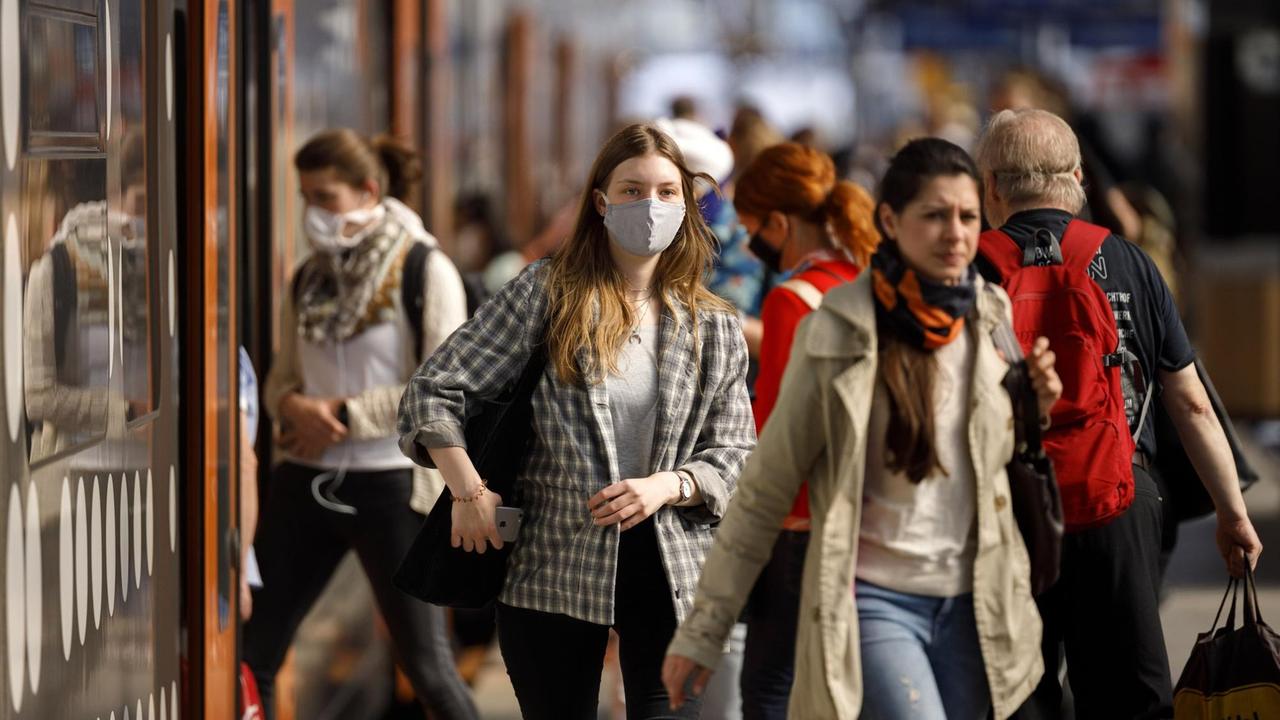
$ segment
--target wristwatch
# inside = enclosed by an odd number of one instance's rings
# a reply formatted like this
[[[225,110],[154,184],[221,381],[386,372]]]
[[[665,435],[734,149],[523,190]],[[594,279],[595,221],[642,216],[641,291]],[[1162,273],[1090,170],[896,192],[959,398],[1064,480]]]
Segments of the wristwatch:
[[[689,476],[685,473],[676,471],[679,479],[679,503],[688,502],[693,496],[693,483]]]

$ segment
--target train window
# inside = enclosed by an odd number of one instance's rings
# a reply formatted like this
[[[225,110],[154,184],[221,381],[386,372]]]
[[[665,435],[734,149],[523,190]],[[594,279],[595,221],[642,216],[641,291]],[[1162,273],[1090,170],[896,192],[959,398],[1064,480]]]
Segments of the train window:
[[[26,164],[25,191],[25,253],[28,263],[24,317],[25,348],[24,381],[32,465],[101,439],[113,413],[128,415],[128,402],[109,388],[115,327],[110,317],[116,309],[114,243],[129,232],[126,219],[107,209],[105,159],[49,159],[33,158]]]
[[[33,5],[28,9],[27,42],[27,94],[29,146],[33,153],[60,149],[83,148],[102,151],[99,117],[99,39],[97,20],[93,16],[56,10]]]

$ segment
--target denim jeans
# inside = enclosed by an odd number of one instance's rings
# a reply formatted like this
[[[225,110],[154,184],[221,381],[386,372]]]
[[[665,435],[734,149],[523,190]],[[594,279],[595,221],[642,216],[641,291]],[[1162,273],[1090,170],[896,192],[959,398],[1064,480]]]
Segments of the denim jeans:
[[[855,597],[859,620],[864,694],[862,717],[866,720],[984,720],[990,709],[990,695],[977,635],[972,594],[943,598],[900,593],[859,580],[855,583]]]
[[[701,697],[702,708],[699,720],[742,720],[744,702],[740,690],[740,680],[743,663],[743,650],[747,629],[745,623],[738,623],[733,626],[729,639],[729,650],[721,659]]]

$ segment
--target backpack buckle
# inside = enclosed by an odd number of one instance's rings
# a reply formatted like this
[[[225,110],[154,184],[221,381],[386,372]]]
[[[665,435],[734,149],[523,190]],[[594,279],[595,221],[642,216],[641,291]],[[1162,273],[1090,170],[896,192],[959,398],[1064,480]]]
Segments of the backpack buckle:
[[[1105,368],[1119,367],[1123,367],[1129,359],[1129,353],[1125,351],[1117,351],[1103,356],[1103,363]]]
[[[1041,228],[1036,230],[1024,245],[1023,252],[1022,267],[1028,267],[1058,265],[1065,264],[1060,242],[1049,230]]]

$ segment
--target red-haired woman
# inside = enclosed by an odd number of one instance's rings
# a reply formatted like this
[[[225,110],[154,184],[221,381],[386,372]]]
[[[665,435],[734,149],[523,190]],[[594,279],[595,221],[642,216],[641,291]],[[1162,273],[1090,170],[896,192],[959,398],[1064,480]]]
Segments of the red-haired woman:
[[[783,143],[764,150],[737,180],[735,206],[741,222],[752,235],[750,249],[776,273],[790,276],[767,295],[762,308],[763,340],[753,408],[757,429],[762,429],[774,405],[799,321],[819,306],[826,291],[855,278],[866,265],[880,238],[873,221],[873,199],[857,184],[837,180],[833,162],[825,153],[796,143]],[[744,720],[785,717],[792,681],[800,584],[810,527],[807,487],[802,487],[751,597],[747,611],[748,631],[741,678]]]

